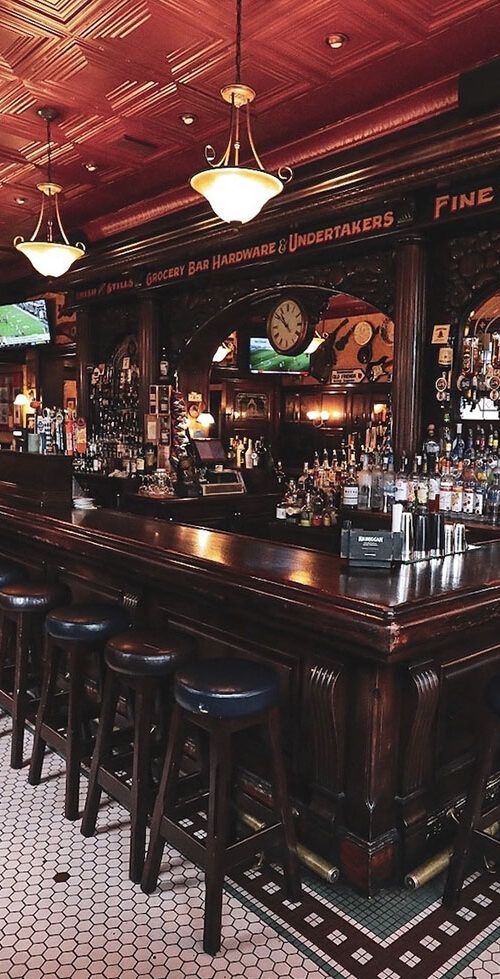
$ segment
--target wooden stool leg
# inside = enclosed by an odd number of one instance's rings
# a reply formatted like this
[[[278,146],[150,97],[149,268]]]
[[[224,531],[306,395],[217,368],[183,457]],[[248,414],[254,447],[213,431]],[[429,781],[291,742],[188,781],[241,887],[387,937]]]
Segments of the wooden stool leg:
[[[16,770],[23,766],[23,753],[24,737],[27,702],[28,664],[30,635],[30,615],[19,613],[16,632],[15,669],[12,708],[12,716],[13,722],[11,748],[11,767]]]
[[[451,910],[455,909],[459,906],[461,893],[474,830],[480,816],[484,797],[487,780],[492,771],[498,736],[497,730],[498,724],[497,720],[492,717],[491,721],[485,725],[481,735],[480,743],[485,746],[477,756],[475,772],[462,815],[447,876],[443,898],[443,904]]]
[[[205,886],[205,907],[203,945],[204,951],[214,956],[220,949],[223,890],[225,871],[225,855],[228,833],[232,765],[231,760],[231,735],[218,720],[216,729],[212,730],[210,746],[210,773],[208,826],[206,847]]]
[[[287,893],[290,900],[300,900],[301,886],[297,854],[295,833],[289,798],[284,760],[280,715],[278,706],[269,711],[267,722],[269,736],[271,747],[271,758],[273,777],[273,796],[275,809],[278,816],[283,825],[285,847],[284,858],[284,869]]]
[[[40,781],[46,743],[41,734],[42,726],[47,719],[47,713],[52,701],[57,677],[57,670],[59,658],[59,649],[48,635],[45,642],[45,656],[42,683],[41,696],[36,718],[34,741],[28,779],[29,784],[38,785]]]
[[[3,678],[10,642],[11,623],[3,611],[0,615],[0,685],[3,689]]]
[[[86,837],[92,836],[95,831],[98,809],[102,791],[99,781],[99,770],[111,751],[113,730],[119,691],[119,685],[113,671],[108,670],[104,684],[103,698],[95,746],[92,757],[87,794],[81,828],[81,833]]]
[[[132,784],[131,795],[131,837],[129,867],[129,875],[131,880],[137,883],[141,881],[144,863],[147,819],[151,794],[151,772],[150,768],[152,725],[155,689],[152,682],[144,679],[136,689]]]
[[[67,731],[66,738],[66,767],[65,816],[68,820],[76,820],[79,815],[80,766],[82,754],[81,725],[83,696],[84,692],[84,679],[82,665],[82,657],[80,649],[68,646],[69,689]]]
[[[184,746],[184,734],[185,722],[184,711],[179,705],[175,704],[172,715],[168,747],[157,797],[154,808],[152,820],[149,845],[141,883],[142,890],[146,893],[152,893],[156,887],[164,849],[165,841],[161,834],[161,826],[163,815],[171,811],[176,797],[178,774]]]

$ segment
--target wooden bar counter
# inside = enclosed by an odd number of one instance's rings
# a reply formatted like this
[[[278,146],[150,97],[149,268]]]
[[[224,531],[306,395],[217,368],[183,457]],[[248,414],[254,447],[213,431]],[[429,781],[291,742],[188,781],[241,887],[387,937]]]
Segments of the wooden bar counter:
[[[108,510],[60,511],[54,516],[21,510],[6,501],[0,503],[0,551],[39,571],[44,569],[68,582],[76,597],[92,594],[138,606],[138,614],[159,625],[168,619],[197,638],[201,654],[232,651],[271,662],[281,675],[290,787],[298,811],[299,836],[311,849],[339,865],[346,878],[365,893],[372,893],[384,882],[396,881],[447,840],[450,830],[448,809],[464,796],[472,761],[482,685],[499,657],[500,542],[482,543],[460,556],[402,567],[392,573],[349,571],[337,556],[209,529],[176,524]],[[258,817],[263,815],[269,795],[264,747],[254,741],[244,747],[239,777],[242,809]]]

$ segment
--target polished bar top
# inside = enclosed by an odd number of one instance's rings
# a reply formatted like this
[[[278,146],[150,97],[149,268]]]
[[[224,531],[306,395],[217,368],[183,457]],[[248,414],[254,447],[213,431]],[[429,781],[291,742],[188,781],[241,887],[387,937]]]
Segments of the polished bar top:
[[[23,512],[1,504],[0,509],[0,537],[6,530],[19,541],[22,537],[101,561],[124,561],[127,569],[166,584],[172,573],[189,575],[199,586],[228,601],[233,598],[264,601],[271,615],[278,611],[297,616],[297,621],[316,615],[315,625],[332,627],[334,621],[351,631],[357,628],[361,645],[367,642],[388,655],[401,651],[406,643],[415,641],[419,629],[432,618],[434,637],[451,628],[458,629],[491,622],[500,612],[500,541],[473,546],[466,554],[401,566],[390,573],[368,570],[349,570],[339,557],[220,531],[178,524],[108,510],[68,511],[55,516]]]

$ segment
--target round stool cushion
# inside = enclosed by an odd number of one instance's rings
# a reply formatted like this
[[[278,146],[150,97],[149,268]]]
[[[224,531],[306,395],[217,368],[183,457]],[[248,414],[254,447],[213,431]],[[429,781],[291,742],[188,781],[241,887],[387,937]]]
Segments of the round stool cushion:
[[[20,582],[26,579],[26,573],[22,567],[14,562],[2,559],[0,559],[0,589],[7,585]]]
[[[248,660],[233,658],[213,658],[198,661],[185,667],[176,675],[175,698],[178,704],[190,712],[224,718],[247,716],[277,705],[279,696],[279,686],[277,674],[268,666]]]
[[[6,611],[16,612],[33,611],[46,611],[70,600],[70,591],[63,585],[27,581],[3,586],[0,592],[0,608]]]
[[[500,718],[500,674],[496,674],[487,684],[485,694],[487,703],[491,710]]]
[[[109,669],[134,677],[161,677],[170,675],[188,658],[192,655],[193,647],[191,640],[166,628],[162,631],[142,630],[131,630],[117,635],[108,641],[105,652],[105,659]]]
[[[90,643],[106,641],[113,635],[126,629],[128,625],[128,618],[126,612],[121,606],[109,604],[76,604],[65,607],[54,609],[46,618],[46,630],[49,636],[58,640],[83,641]]]

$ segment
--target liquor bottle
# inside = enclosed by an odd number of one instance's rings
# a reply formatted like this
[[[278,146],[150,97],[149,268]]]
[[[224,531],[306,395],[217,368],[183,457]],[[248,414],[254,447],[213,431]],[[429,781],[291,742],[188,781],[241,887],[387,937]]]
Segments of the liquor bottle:
[[[362,468],[358,475],[358,486],[359,490],[358,497],[358,509],[363,510],[369,510],[371,505],[372,474],[369,465],[369,456],[368,452],[363,452],[363,463]]]
[[[456,429],[456,436],[452,448],[451,457],[453,461],[462,461],[465,455],[466,447],[462,432],[462,424],[457,422]]]
[[[358,510],[358,498],[359,492],[358,487],[358,483],[354,467],[351,465],[343,482],[342,489],[342,508],[345,510]]]
[[[383,508],[384,499],[383,490],[383,474],[380,462],[380,455],[377,450],[374,454],[374,462],[372,466],[371,479],[371,503],[370,501],[371,510],[375,512],[380,512]]]
[[[463,502],[464,488],[462,470],[463,472],[463,463],[458,462],[453,475],[453,481],[451,507],[452,513],[461,513],[463,510]]]
[[[305,501],[301,509],[299,522],[301,527],[310,527],[312,524],[313,511],[311,503],[311,493],[307,491]]]
[[[416,489],[415,494],[417,507],[421,510],[428,511],[429,497],[429,486],[428,465],[426,456],[422,461],[421,457],[418,457],[418,461],[416,485]]]
[[[436,460],[438,458],[440,449],[439,443],[436,437],[435,430],[435,425],[431,423],[427,428],[427,434],[423,446],[423,455],[427,457],[430,462],[430,457],[435,456]]]
[[[462,506],[463,512],[470,515],[474,513],[475,489],[476,483],[472,466],[468,465],[464,470],[463,497],[463,502]]]
[[[159,362],[159,375],[162,379],[168,377],[169,369],[169,364],[166,349],[164,345],[161,349],[161,352]]]
[[[245,466],[246,469],[251,469],[253,466],[253,448],[252,439],[248,439],[248,445],[245,452],[244,456]]]
[[[428,455],[429,476],[428,481],[428,506],[429,512],[438,512],[440,508],[440,475],[437,466],[437,455],[432,453]]]
[[[454,482],[451,473],[449,462],[445,462],[440,483],[439,508],[440,512],[447,512],[451,511],[452,503],[452,494]]]
[[[403,504],[403,507],[406,508],[408,503],[408,471],[407,473],[408,463],[407,456],[403,453],[401,462],[401,466],[396,476],[395,485],[395,502]]]

